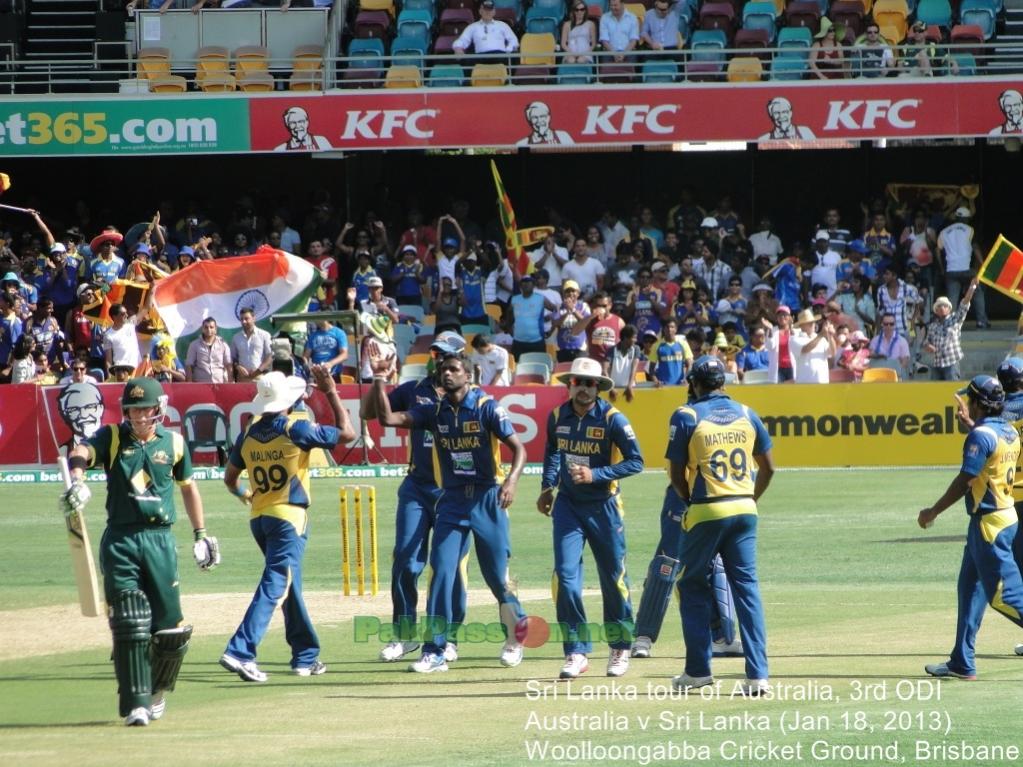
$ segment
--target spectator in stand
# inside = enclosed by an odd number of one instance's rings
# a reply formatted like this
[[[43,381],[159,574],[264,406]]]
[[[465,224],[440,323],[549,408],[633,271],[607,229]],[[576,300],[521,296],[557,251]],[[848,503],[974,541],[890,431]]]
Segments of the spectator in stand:
[[[564,265],[562,269],[562,280],[572,280],[578,283],[583,300],[587,300],[603,288],[605,268],[599,261],[591,257],[585,239],[577,238],[573,246],[573,259]]]
[[[195,262],[196,258],[196,252],[191,246],[184,246],[178,252],[176,264],[174,271],[179,271]]]
[[[761,282],[753,286],[751,299],[747,307],[744,324],[747,329],[751,329],[761,324],[762,319],[772,320],[776,316],[777,304],[773,296],[773,290],[768,282]]]
[[[74,383],[91,383],[96,384],[100,382],[97,378],[89,374],[87,361],[84,355],[74,359],[64,375],[57,383],[62,386]]]
[[[817,227],[817,230],[823,229],[828,232],[829,238],[829,245],[832,250],[841,255],[845,253],[847,245],[852,238],[850,230],[842,225],[840,211],[834,207],[826,209],[824,217],[824,224]]]
[[[322,319],[315,322],[315,328],[308,334],[303,351],[303,357],[307,366],[314,364],[327,366],[330,370],[330,374],[335,380],[339,380],[343,368],[342,364],[348,357],[348,341],[345,332],[327,320]]]
[[[493,241],[489,241],[484,244],[484,252],[486,256],[486,261],[491,264],[485,284],[484,295],[487,304],[496,304],[504,310],[511,298],[514,288],[514,275],[503,248]]]
[[[900,380],[906,378],[910,370],[911,353],[907,339],[897,332],[896,315],[885,311],[881,316],[880,331],[868,344],[872,359],[886,359],[899,365],[899,374]]]
[[[771,218],[766,215],[761,215],[757,231],[749,237],[749,242],[752,248],[754,259],[764,256],[768,257],[770,266],[775,265],[783,252],[783,246],[781,240],[773,230]]]
[[[581,356],[587,356],[585,348],[585,335],[574,332],[576,325],[586,321],[591,315],[590,307],[580,298],[579,286],[572,280],[565,280],[562,287],[562,300],[561,307],[553,314],[552,327],[557,333],[557,362],[569,362]]]
[[[467,249],[466,236],[455,218],[451,216],[441,216],[438,220],[440,227],[446,222],[457,232],[457,237],[445,236],[441,243],[441,250],[436,259],[440,279],[449,276],[454,286],[457,276],[457,266]]]
[[[709,324],[709,317],[706,312],[706,307],[697,301],[697,286],[693,280],[686,280],[682,282],[679,296],[675,303],[670,309],[667,315],[675,318],[680,332],[686,334],[695,329],[701,329]]]
[[[88,267],[90,280],[94,282],[102,282],[110,285],[123,274],[125,267],[125,261],[116,254],[116,248],[123,240],[123,235],[112,228],[109,228],[94,238],[90,244],[90,249],[93,254],[93,259]]]
[[[717,302],[716,311],[719,323],[734,323],[743,337],[747,334],[744,324],[744,317],[749,304],[742,295],[742,285],[740,277],[734,274],[729,278],[728,287],[728,292]]]
[[[824,317],[829,320],[836,329],[836,335],[840,326],[845,326],[847,335],[851,331],[860,329],[861,324],[858,318],[853,315],[845,314],[842,309],[840,304],[836,299],[826,301],[823,310]]]
[[[961,331],[973,296],[979,284],[975,277],[968,287],[959,305],[953,314],[951,301],[945,297],[938,298],[933,304],[933,317],[927,328],[923,349],[934,356],[930,370],[932,380],[960,380],[959,364],[963,357],[961,345]]]
[[[355,291],[355,300],[359,303],[366,300],[370,297],[369,281],[375,278],[380,279],[378,274],[371,265],[372,257],[370,251],[363,249],[356,251],[357,267],[351,278],[351,286],[347,292]],[[310,302],[310,307],[312,311],[314,302]],[[325,306],[323,308],[333,308]]]
[[[357,292],[356,288],[349,288],[346,293],[348,309],[357,311],[361,314],[367,314],[371,316],[385,316],[393,325],[399,321],[399,308],[394,298],[383,295],[383,282],[381,278],[375,275],[368,278],[365,283],[368,295],[365,299],[356,301]]]
[[[115,381],[124,383],[129,379],[139,364],[141,359],[139,343],[134,322],[128,319],[128,310],[120,304],[113,304],[108,311],[113,325],[106,331],[102,341],[106,368]]]
[[[200,337],[191,342],[188,348],[185,362],[186,380],[191,382],[214,383],[229,383],[234,381],[233,362],[230,346],[218,335],[218,324],[214,318],[208,316],[202,323]]]
[[[913,214],[912,222],[903,229],[899,239],[899,249],[907,264],[914,263],[920,268],[919,283],[920,288],[931,289],[935,284],[933,272],[934,268],[934,255],[937,251],[937,233],[929,224],[926,212],[922,209],[916,209]]]
[[[792,334],[789,340],[795,362],[795,383],[828,383],[830,363],[836,352],[835,331],[829,320],[823,320],[810,309],[804,309],[799,314],[797,321],[797,331]]]
[[[896,320],[896,329],[899,334],[908,339],[915,324],[919,319],[918,313],[921,309],[917,290],[912,286],[908,285],[898,276],[897,267],[889,265],[882,272],[881,283],[877,291],[877,298],[878,310],[882,315],[891,314]]]
[[[669,0],[655,0],[653,9],[654,13],[647,12],[644,17],[640,39],[647,48],[652,51],[663,51],[676,52],[680,50],[685,42],[679,29],[679,16]],[[667,60],[664,54],[650,60]]]
[[[568,18],[563,22],[561,30],[561,48],[566,54],[562,59],[562,63],[573,64],[588,64],[593,62],[593,52],[596,47],[597,39],[597,29],[593,21],[588,18],[588,6],[581,0],[572,0],[570,7]]]
[[[552,319],[560,309],[562,304],[562,296],[560,292],[548,286],[548,277],[547,270],[543,269],[537,269],[532,274],[534,281],[534,288],[535,292],[542,296],[555,309],[545,312],[544,321],[544,337],[549,338],[554,330],[552,324]]]
[[[36,344],[36,349],[45,354],[50,361],[55,362],[61,359],[64,345],[64,338],[60,324],[54,316],[54,305],[50,299],[44,298],[39,301],[36,311],[24,324],[24,334],[32,336]]]
[[[476,382],[482,386],[509,386],[511,382],[509,356],[507,350],[495,344],[489,334],[480,334],[475,336],[472,341],[473,352],[469,355],[469,359],[476,369]]]
[[[663,231],[654,218],[652,209],[648,206],[644,206],[640,211],[639,222],[639,231],[642,236],[648,238],[653,242],[655,250],[658,254],[663,246],[665,237]]]
[[[626,401],[633,401],[636,374],[641,365],[642,354],[636,342],[636,327],[628,325],[622,328],[619,342],[612,350],[609,357],[602,365],[605,374],[612,379],[615,388],[609,391],[609,398],[613,401],[617,400],[618,390],[621,389]]]
[[[938,62],[937,46],[926,38],[927,24],[922,21],[917,21],[910,28],[907,41],[903,44],[899,63],[901,70],[901,76],[924,77],[929,77],[935,74],[934,70]],[[958,66],[953,74],[957,74]]]
[[[445,276],[440,278],[440,291],[431,306],[431,311],[435,316],[435,333],[439,334],[444,331],[452,331],[461,335],[460,308],[459,299],[454,287],[453,280],[449,277]]]
[[[334,256],[327,252],[323,241],[317,239],[310,241],[308,246],[306,260],[318,269],[322,280],[317,292],[316,300],[319,307],[326,308],[334,308],[335,304],[339,277],[339,266]]]
[[[837,365],[852,372],[854,379],[859,382],[862,378],[863,371],[869,368],[871,354],[868,347],[870,340],[862,331],[856,330],[849,335],[849,348],[841,352]]]
[[[734,235],[740,240],[746,240],[746,231],[739,215],[735,210],[732,197],[726,194],[720,198],[716,208],[708,214],[716,220],[719,231],[719,237],[723,239],[726,235]]]
[[[693,353],[684,337],[680,338],[676,336],[678,326],[677,322],[673,317],[669,317],[664,323],[662,330],[662,339],[655,347],[654,355],[651,359],[651,370],[653,383],[658,387],[666,385],[679,385],[684,384],[687,372],[693,361]]]
[[[548,284],[551,289],[560,290],[562,283],[562,269],[569,261],[570,255],[567,249],[557,244],[553,234],[547,236],[540,247],[528,253],[528,257],[535,269],[546,269],[549,276]]]
[[[641,266],[636,273],[636,284],[628,294],[622,316],[631,324],[635,326],[640,335],[649,330],[659,334],[661,330],[663,321],[667,314],[667,309],[661,291],[652,285],[652,270],[646,266]]]
[[[461,323],[466,324],[489,325],[489,319],[486,313],[484,301],[484,275],[478,264],[478,257],[475,251],[469,251],[459,265],[456,287],[461,307]]]
[[[888,41],[880,35],[879,25],[872,21],[868,21],[864,34],[856,40],[855,45],[858,54],[859,66],[856,75],[873,78],[880,77],[885,77],[894,70],[895,66],[894,54]]]
[[[693,269],[696,276],[706,285],[709,297],[715,301],[727,288],[728,282],[733,273],[731,267],[718,258],[719,246],[715,241],[705,239],[701,251],[701,260],[693,263]]]
[[[618,312],[624,313],[629,294],[635,285],[639,264],[633,257],[633,252],[629,243],[621,242],[618,247],[614,261],[607,269],[605,283],[612,299],[612,303]]]
[[[635,15],[626,9],[623,0],[610,0],[609,11],[603,14],[600,19],[599,32],[599,41],[603,50],[612,54],[611,60],[618,64],[632,59],[629,54],[637,47],[640,38],[638,21]]]
[[[244,307],[238,312],[241,330],[233,335],[230,346],[232,358],[234,362],[235,380],[239,382],[253,381],[271,369],[272,359],[272,349],[271,338],[268,332],[256,326],[254,311],[251,307]]]
[[[833,295],[837,290],[837,269],[842,257],[835,251],[830,248],[830,236],[826,230],[819,230],[815,236],[814,257],[814,265],[811,271],[811,284],[816,285],[820,284],[827,287],[827,296]]]
[[[740,381],[742,381],[746,372],[753,370],[768,370],[770,365],[770,352],[766,345],[767,332],[765,327],[757,326],[751,330],[749,343],[737,352],[735,359],[736,372]]]
[[[586,237],[587,249],[591,257],[598,261],[608,269],[611,267],[615,259],[615,255],[613,251],[608,248],[599,228],[592,224],[587,230]]]
[[[606,292],[600,291],[590,299],[591,315],[573,328],[573,332],[585,335],[588,356],[606,365],[613,351],[618,345],[626,325],[622,318],[613,312],[611,298]]]
[[[269,234],[277,233],[279,240],[274,246],[289,253],[296,254],[301,253],[301,238],[298,232],[289,226],[290,216],[289,212],[284,209],[278,209],[274,213],[271,219],[271,229]]]
[[[429,250],[437,245],[437,233],[434,227],[425,223],[422,212],[417,208],[413,207],[408,210],[406,219],[408,227],[400,236],[398,244],[399,252],[404,252],[404,247],[413,246],[417,256],[421,260],[426,258]]]
[[[600,219],[596,225],[600,231],[605,244],[610,251],[617,253],[619,243],[623,241],[629,234],[628,229],[620,219],[616,212],[608,206],[604,206]]]
[[[836,29],[830,19],[825,16],[820,19],[820,28],[811,47],[808,64],[812,76],[818,79],[844,79],[847,75],[846,61],[842,47],[842,42],[837,39]]]
[[[869,252],[880,254],[880,261],[881,269],[887,263],[891,262],[894,257],[897,246],[895,238],[887,229],[887,215],[883,212],[876,212],[872,214],[870,229],[866,230],[863,236],[863,242]]]
[[[869,283],[874,283],[877,278],[877,272],[872,262],[865,258],[868,249],[862,240],[857,239],[849,243],[846,252],[846,258],[840,261],[836,271],[837,280],[841,292],[841,283],[851,283],[852,276],[861,276]]]
[[[505,322],[513,338],[512,353],[516,361],[526,352],[546,352],[546,342],[543,333],[543,325],[545,312],[554,310],[554,306],[542,296],[535,292],[535,284],[532,275],[526,274],[520,280],[520,294],[512,297]]]
[[[869,291],[869,284],[863,276],[854,275],[848,283],[840,283],[840,291],[837,297],[837,301],[842,312],[846,315],[857,318],[858,322],[868,332],[872,332],[876,322],[876,305]]]
[[[452,44],[452,48],[456,56],[470,64],[475,63],[510,63],[509,54],[519,49],[519,42],[513,31],[505,22],[495,19],[496,7],[493,0],[483,0],[479,7],[479,19],[468,25]],[[472,59],[465,59],[466,50],[471,46],[476,57]]]
[[[95,299],[94,287],[89,282],[78,287],[78,303],[67,316],[64,333],[66,347],[73,357],[82,352],[88,354],[91,348],[94,322],[84,314],[84,307],[94,303]]]
[[[422,308],[423,304],[423,287],[426,283],[422,262],[419,258],[416,246],[412,244],[406,244],[400,247],[400,259],[392,271],[390,277],[394,290],[398,306],[414,306]]]
[[[769,351],[769,378],[772,383],[793,381],[795,376],[795,361],[793,353],[794,349],[792,342],[792,319],[790,307],[783,304],[777,307],[776,314],[777,326],[773,325],[768,318],[763,318],[761,322],[767,332],[767,347]]]
[[[232,256],[239,256],[248,255],[254,252],[255,248],[249,239],[249,236],[244,232],[235,232],[232,243],[229,247],[229,254]]]
[[[33,337],[23,334],[14,345],[10,358],[9,368],[6,372],[11,384],[32,383],[35,377],[36,368],[33,356],[35,349],[35,343]]]
[[[974,230],[967,222],[972,215],[967,207],[959,207],[955,212],[956,222],[942,229],[938,237],[938,269],[944,271],[945,290],[951,304],[956,306],[964,286],[969,285],[975,276],[974,264],[979,266],[983,259],[983,255],[979,247],[974,241]],[[974,294],[976,324],[977,328],[991,328],[987,317],[984,289],[978,285]]]
[[[187,378],[184,366],[174,351],[173,339],[167,338],[153,345],[154,355],[152,362],[152,376],[162,383],[185,382]]]

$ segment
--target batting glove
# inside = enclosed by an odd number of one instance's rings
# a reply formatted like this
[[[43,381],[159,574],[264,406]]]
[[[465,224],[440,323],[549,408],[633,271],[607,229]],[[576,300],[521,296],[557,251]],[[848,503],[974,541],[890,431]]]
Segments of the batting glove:
[[[60,500],[59,508],[66,516],[75,513],[83,511],[91,498],[91,492],[83,480],[79,478],[73,481],[72,486],[63,493]]]
[[[200,569],[205,571],[214,569],[221,561],[219,543],[216,537],[207,536],[204,528],[195,530],[195,542],[193,546],[193,555],[197,565]]]

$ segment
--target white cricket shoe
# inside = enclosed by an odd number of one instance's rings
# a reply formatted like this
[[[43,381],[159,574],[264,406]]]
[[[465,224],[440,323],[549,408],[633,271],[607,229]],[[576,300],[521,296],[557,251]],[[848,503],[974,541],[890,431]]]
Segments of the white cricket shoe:
[[[458,653],[458,646],[448,641],[444,648],[443,655],[446,662],[451,663],[457,661],[459,656]]]
[[[243,661],[224,652],[219,661],[220,665],[224,668],[237,674],[244,681],[260,683],[267,681],[268,675],[260,670],[255,660]]]
[[[630,658],[630,651],[627,649],[611,649],[610,651],[606,674],[610,677],[621,677],[628,671]]]
[[[428,653],[424,652],[419,659],[409,665],[409,671],[419,673],[424,673],[445,672],[449,670],[443,654]]]
[[[750,679],[746,678],[741,684],[743,693],[749,696],[758,696],[770,692],[770,685],[768,679]]]
[[[678,690],[686,690],[695,689],[713,684],[714,680],[713,676],[694,677],[684,673],[672,678],[672,687]]]
[[[712,642],[712,657],[744,657],[744,651],[740,637],[736,637],[730,644],[722,640]]]
[[[291,671],[295,676],[306,677],[315,676],[324,674],[327,670],[326,665],[318,659],[315,659],[310,665],[306,666],[293,667]]]
[[[1023,656],[1023,644],[1017,644],[1014,651],[1016,655]]]
[[[150,710],[150,719],[153,721],[159,720],[164,714],[166,706],[165,691],[161,691],[153,694]]]
[[[579,653],[572,653],[566,656],[565,661],[560,671],[559,679],[574,679],[589,670],[588,659],[586,655]]]
[[[386,662],[394,662],[399,660],[405,656],[418,650],[420,646],[418,642],[408,641],[400,641],[396,640],[387,644],[379,653],[379,660]]]
[[[130,712],[125,718],[124,722],[126,726],[148,726],[151,718],[149,709],[142,707],[137,707]]]
[[[650,637],[646,636],[638,636],[635,640],[632,647],[631,657],[636,658],[651,658],[652,641]]]
[[[504,645],[499,659],[501,664],[506,667],[514,667],[519,665],[523,661],[524,648],[522,644],[514,640],[508,640]]]

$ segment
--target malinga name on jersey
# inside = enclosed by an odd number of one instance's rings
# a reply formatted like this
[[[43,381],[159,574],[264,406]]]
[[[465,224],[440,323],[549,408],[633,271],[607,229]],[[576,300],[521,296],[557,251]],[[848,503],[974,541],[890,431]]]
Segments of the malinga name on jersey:
[[[481,447],[481,442],[479,436],[447,437],[438,437],[438,443],[439,447],[449,450],[463,450],[477,449]]]
[[[592,442],[584,440],[574,440],[557,438],[557,446],[559,451],[570,454],[578,454],[596,455],[601,453],[601,444],[598,442]]]
[[[704,435],[704,446],[709,447],[727,444],[743,444],[747,443],[750,435],[743,431],[727,431],[723,432],[718,432]]]
[[[283,460],[285,456],[283,450],[277,449],[269,449],[267,450],[256,450],[250,451],[248,457],[250,461],[254,462],[277,461]]]

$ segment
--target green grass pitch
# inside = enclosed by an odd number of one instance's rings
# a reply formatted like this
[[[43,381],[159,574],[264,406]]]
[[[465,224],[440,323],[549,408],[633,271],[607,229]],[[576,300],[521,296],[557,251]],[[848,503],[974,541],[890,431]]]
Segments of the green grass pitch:
[[[104,620],[79,617],[63,524],[56,508],[57,486],[5,486],[2,515],[5,539],[0,567],[0,765],[202,764],[210,765],[372,765],[681,764],[732,765],[1011,764],[1023,759],[1019,712],[1023,697],[1023,659],[1011,652],[1023,633],[989,609],[978,639],[979,681],[930,683],[922,665],[946,659],[955,629],[955,584],[967,521],[961,508],[950,509],[926,532],[916,526],[916,513],[941,493],[955,470],[780,472],[761,505],[759,555],[772,681],[789,699],[751,700],[729,694],[743,675],[742,659],[716,660],[713,670],[722,683],[709,697],[664,699],[684,656],[674,602],[651,660],[634,660],[627,676],[614,682],[603,675],[607,648],[596,646],[589,673],[571,685],[554,682],[563,657],[558,644],[531,650],[519,668],[500,668],[495,643],[464,644],[449,673],[421,676],[376,660],[379,643],[355,642],[352,615],[389,616],[389,566],[396,480],[378,480],[381,593],[375,600],[341,597],[337,480],[317,480],[304,577],[329,672],[306,680],[287,675],[288,654],[278,616],[263,644],[259,661],[271,678],[265,685],[245,684],[216,662],[258,579],[262,563],[248,532],[247,511],[216,482],[202,483],[208,529],[222,541],[224,562],[215,572],[202,574],[192,565],[188,521],[177,524],[186,615],[198,628],[165,718],[144,729],[121,727],[116,716],[115,687]],[[554,620],[549,588],[552,555],[549,520],[535,512],[538,478],[524,477],[512,512],[513,572],[529,613]],[[657,538],[665,474],[652,473],[623,482],[633,603],[637,607],[643,575]],[[103,489],[88,508],[94,546],[101,532]],[[471,609],[469,620],[494,622],[497,612],[488,596]],[[600,617],[599,593],[586,597],[591,620]],[[474,561],[470,562],[471,589],[484,587]],[[597,586],[591,559],[587,561],[587,585]]]

